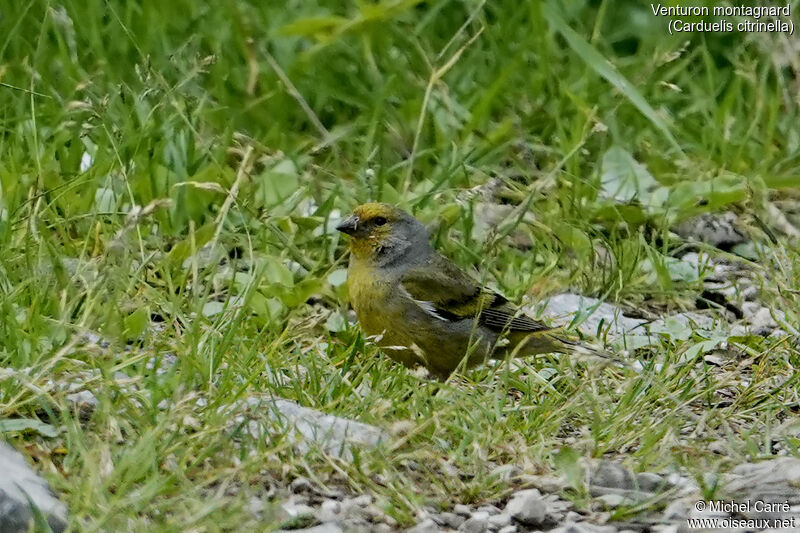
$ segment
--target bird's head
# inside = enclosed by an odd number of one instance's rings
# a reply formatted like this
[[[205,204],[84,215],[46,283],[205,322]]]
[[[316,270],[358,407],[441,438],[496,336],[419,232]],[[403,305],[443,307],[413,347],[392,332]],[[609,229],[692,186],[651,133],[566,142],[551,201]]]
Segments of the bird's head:
[[[379,264],[387,264],[410,253],[422,254],[430,248],[428,241],[428,232],[424,225],[411,215],[396,207],[385,203],[366,203],[355,208],[352,214],[342,221],[336,229],[350,236],[350,253],[358,259],[375,261]]]

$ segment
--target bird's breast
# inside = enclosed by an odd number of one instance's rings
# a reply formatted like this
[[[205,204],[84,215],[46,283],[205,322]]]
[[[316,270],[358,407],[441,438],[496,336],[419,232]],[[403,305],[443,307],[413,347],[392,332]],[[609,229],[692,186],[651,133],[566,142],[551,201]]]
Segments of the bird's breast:
[[[387,326],[386,317],[390,303],[392,283],[375,268],[356,261],[350,265],[348,273],[348,291],[351,303],[363,328],[368,335],[380,335]]]

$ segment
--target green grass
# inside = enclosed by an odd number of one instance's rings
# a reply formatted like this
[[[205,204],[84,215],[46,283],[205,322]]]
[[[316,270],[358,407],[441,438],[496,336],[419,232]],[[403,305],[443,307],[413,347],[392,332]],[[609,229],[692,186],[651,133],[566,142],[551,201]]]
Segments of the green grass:
[[[298,476],[354,492],[368,492],[403,525],[411,523],[418,506],[501,499],[510,486],[489,474],[495,466],[515,462],[530,472],[557,471],[567,447],[579,457],[620,457],[637,470],[686,469],[699,477],[749,459],[771,456],[776,441],[797,456],[800,440],[778,430],[781,421],[796,415],[798,348],[793,339],[734,338],[729,342],[747,351],[747,365],[713,373],[700,354],[687,365],[679,356],[704,339],[702,332],[665,335],[641,356],[664,364],[639,374],[550,358],[473,372],[444,384],[428,382],[386,360],[346,321],[345,244],[331,224],[359,201],[380,200],[401,204],[435,227],[436,245],[463,266],[479,265],[485,279],[513,298],[544,296],[569,289],[660,313],[689,307],[703,289],[699,281],[672,281],[666,263],[684,245],[667,231],[671,224],[701,212],[736,208],[765,252],[754,267],[768,305],[787,311],[785,331],[798,333],[800,257],[784,237],[772,244],[756,223],[771,200],[791,197],[800,176],[798,77],[784,35],[667,35],[666,23],[637,2],[416,2],[129,2],[0,2],[0,367],[0,419],[39,419],[57,429],[56,437],[30,430],[4,434],[28,455],[69,505],[73,530],[248,530],[273,525],[270,506],[259,523],[245,505]],[[223,409],[254,393],[267,393],[393,430],[398,436],[388,448],[364,452],[350,465],[314,452],[298,457],[285,439],[232,435]],[[474,230],[486,206],[469,190],[494,178],[503,180],[502,202],[515,207],[487,233]],[[100,406],[87,418],[69,408],[60,384],[87,370]],[[147,362],[170,355],[176,362],[158,374]],[[621,205],[608,194],[630,189],[636,202]],[[725,442],[725,456],[709,451],[711,441]],[[525,249],[509,246],[515,235],[528,240]],[[595,249],[604,247],[614,260],[599,261]],[[131,383],[117,383],[113,373],[125,372]],[[86,339],[94,331],[110,344]],[[719,401],[724,388],[734,399]]]

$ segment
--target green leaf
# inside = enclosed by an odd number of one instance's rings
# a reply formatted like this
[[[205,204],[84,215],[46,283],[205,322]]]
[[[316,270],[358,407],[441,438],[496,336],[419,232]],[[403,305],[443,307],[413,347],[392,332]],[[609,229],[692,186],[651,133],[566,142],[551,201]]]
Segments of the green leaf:
[[[344,331],[347,327],[347,321],[343,314],[338,311],[333,311],[329,316],[326,322],[326,328],[328,331],[336,333],[337,332]]]
[[[699,213],[718,210],[731,204],[743,201],[748,197],[749,181],[743,177],[734,175],[725,175],[713,179],[698,181],[684,181],[674,186],[670,191],[667,205],[678,215],[677,219],[684,219]]]
[[[185,260],[192,254],[192,241],[191,237],[186,237],[184,240],[174,245],[168,254],[168,262],[173,266],[177,266],[182,265]],[[210,223],[201,227],[195,231],[194,240],[194,244],[197,251],[210,241],[214,234],[216,229],[215,224]]]
[[[745,243],[740,243],[735,245],[731,248],[731,252],[741,257],[748,259],[752,261],[758,261],[760,257],[759,250],[755,243],[751,242],[747,242]]]
[[[54,438],[59,435],[59,430],[53,426],[42,422],[36,419],[22,418],[17,418],[13,419],[0,419],[0,433],[34,431],[46,437]]]
[[[325,17],[309,17],[300,19],[285,25],[279,29],[279,34],[284,35],[290,35],[312,37],[319,39],[332,35],[349,22],[349,20],[343,17],[333,16]]]
[[[139,339],[145,331],[149,324],[150,313],[147,307],[139,307],[138,309],[126,317],[123,321],[123,336],[127,339]]]
[[[270,306],[267,297],[258,292],[253,292],[247,300],[247,308],[253,313],[262,318],[270,318]]]
[[[602,159],[601,191],[606,198],[610,198],[622,203],[628,203],[636,199],[646,206],[651,205],[653,193],[660,185],[643,165],[636,161],[627,151],[620,147],[614,145],[605,153]]]
[[[560,241],[567,247],[575,252],[580,257],[587,259],[592,255],[593,249],[591,239],[581,230],[572,226],[565,224],[554,226],[553,230]]]
[[[655,343],[657,339],[653,336],[647,335],[638,335],[629,333],[624,335],[612,342],[613,348],[617,350],[626,350],[630,352],[646,346],[649,346]]]
[[[651,333],[658,333],[666,335],[672,340],[686,340],[692,336],[694,330],[687,323],[675,317],[668,317],[663,324],[654,324],[649,327]]]
[[[621,220],[633,226],[638,226],[645,223],[648,219],[644,211],[641,206],[631,204],[613,205],[602,206],[594,212],[596,218],[602,221],[611,221],[615,222]]]
[[[685,351],[681,358],[684,361],[694,361],[698,355],[706,353],[716,348],[720,343],[722,339],[711,339],[702,341],[695,344]]]
[[[290,159],[282,159],[271,168],[264,172],[254,180],[257,186],[256,199],[256,205],[269,207],[277,205],[284,201],[300,187],[298,170],[294,162]]]
[[[95,192],[94,212],[106,213],[115,212],[117,205],[117,199],[113,190],[105,187],[99,187]]]
[[[286,306],[290,308],[296,307],[304,303],[313,295],[322,289],[323,282],[315,278],[307,278],[297,283],[290,289],[284,289],[281,299]]]
[[[554,455],[554,464],[564,475],[567,481],[572,488],[579,491],[583,488],[584,480],[584,473],[583,468],[580,463],[580,454],[572,448],[564,446]]]
[[[698,281],[700,277],[696,266],[692,264],[673,257],[665,257],[665,264],[672,280],[691,282],[694,281]]]
[[[203,316],[210,317],[218,314],[222,312],[225,308],[225,303],[218,301],[207,301],[203,306],[201,312]]]
[[[643,272],[651,274],[654,274],[656,279],[664,290],[672,290],[672,278],[664,260],[664,256],[654,249],[648,249],[647,251],[649,256],[644,262],[643,260],[641,267]]]
[[[402,195],[390,184],[387,182],[383,182],[382,185],[380,200],[387,203],[398,205],[400,205],[403,201]]]
[[[270,283],[276,283],[288,287],[294,286],[293,274],[285,264],[278,258],[271,256],[265,256],[262,261],[263,269],[263,275],[266,281]]]

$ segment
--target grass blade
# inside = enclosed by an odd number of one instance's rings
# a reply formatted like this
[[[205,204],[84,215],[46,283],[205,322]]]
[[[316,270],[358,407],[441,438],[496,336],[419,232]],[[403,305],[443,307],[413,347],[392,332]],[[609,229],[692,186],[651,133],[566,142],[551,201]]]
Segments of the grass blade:
[[[543,14],[553,28],[563,36],[572,50],[591,68],[619,90],[668,140],[679,153],[683,154],[683,150],[677,142],[666,123],[632,84],[593,46],[569,26],[556,11],[551,2],[543,5]]]

